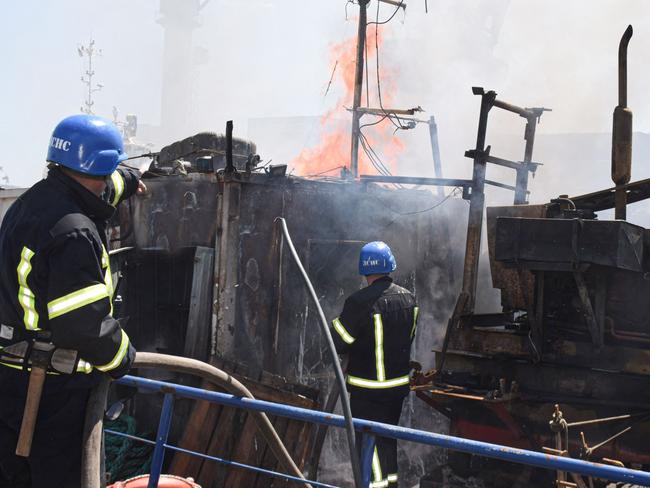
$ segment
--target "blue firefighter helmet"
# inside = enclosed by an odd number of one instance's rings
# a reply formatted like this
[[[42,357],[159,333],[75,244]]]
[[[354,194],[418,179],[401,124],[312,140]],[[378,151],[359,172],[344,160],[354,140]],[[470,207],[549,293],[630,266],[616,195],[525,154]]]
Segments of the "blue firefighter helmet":
[[[397,266],[396,261],[388,245],[380,241],[374,241],[364,245],[361,250],[359,260],[359,274],[366,276],[376,274],[387,274],[396,270]]]
[[[46,160],[90,176],[103,176],[112,174],[120,162],[124,161],[128,157],[124,152],[122,136],[116,126],[106,119],[94,115],[80,114],[67,117],[60,122],[53,131],[50,141]]]

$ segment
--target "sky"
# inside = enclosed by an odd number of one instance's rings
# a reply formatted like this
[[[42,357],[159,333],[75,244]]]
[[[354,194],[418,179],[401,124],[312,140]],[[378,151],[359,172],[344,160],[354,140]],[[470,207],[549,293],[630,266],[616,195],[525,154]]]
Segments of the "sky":
[[[423,107],[422,118],[437,117],[443,161],[448,175],[466,177],[469,166],[462,153],[475,144],[479,99],[471,94],[472,85],[495,90],[500,98],[522,106],[545,106],[554,109],[542,117],[538,134],[610,132],[612,112],[617,102],[616,71],[618,40],[629,23],[636,29],[629,48],[629,103],[634,113],[634,131],[650,132],[650,67],[646,61],[650,52],[650,2],[643,0],[428,0],[426,13],[424,0],[408,0],[405,13],[400,11],[382,30],[380,53],[382,85],[399,108]],[[161,20],[170,3],[190,8],[194,0],[61,0],[55,2],[24,0],[5,5],[0,23],[0,43],[4,69],[0,87],[3,98],[0,131],[4,152],[0,165],[13,185],[29,186],[42,177],[47,142],[54,125],[66,115],[79,112],[85,94],[80,78],[86,68],[76,49],[93,38],[103,54],[96,61],[96,81],[104,86],[94,97],[96,114],[111,118],[115,106],[121,119],[128,113],[137,114],[140,125],[155,127],[161,125],[165,39]],[[355,37],[358,6],[341,0],[205,0],[192,31],[192,41],[182,62],[189,86],[185,100],[187,119],[170,129],[169,137],[182,138],[204,129],[222,133],[226,119],[235,120],[235,134],[247,138],[249,120],[272,117],[310,117],[317,120],[347,94],[336,76],[327,97],[324,92],[332,72],[331,45]],[[425,127],[398,133],[406,148],[397,162],[394,173],[431,176],[430,153]],[[489,134],[522,134],[523,119],[496,113],[491,117]],[[264,160],[280,153],[284,140],[258,148]],[[515,148],[504,147],[501,156],[518,158],[523,150],[523,142]],[[380,20],[390,16],[394,7],[381,5]],[[376,96],[372,65],[370,69],[370,99]],[[368,27],[369,49],[374,49],[374,27]],[[370,1],[369,17],[376,16],[376,0]],[[288,141],[298,150],[310,141]]]

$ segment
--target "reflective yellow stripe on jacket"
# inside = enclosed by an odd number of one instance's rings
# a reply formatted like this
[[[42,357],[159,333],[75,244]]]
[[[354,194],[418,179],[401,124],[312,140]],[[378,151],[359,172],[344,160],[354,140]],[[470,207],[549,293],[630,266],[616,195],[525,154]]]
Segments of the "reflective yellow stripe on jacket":
[[[384,351],[383,338],[384,334],[383,329],[383,324],[381,314],[374,314],[373,318],[375,333],[375,351],[376,367],[377,381],[382,382],[386,380],[384,360]]]
[[[409,383],[409,375],[405,375],[401,377],[396,378],[383,381],[371,380],[361,378],[350,375],[348,375],[347,382],[348,384],[359,387],[373,389],[378,389],[391,388],[410,384]]]
[[[367,379],[354,376],[348,374],[347,383],[354,386],[371,389],[380,389],[397,387],[409,384],[409,375],[391,379],[386,379],[384,352],[384,328],[381,314],[374,314],[373,318],[375,342],[375,359],[376,379]]]
[[[122,333],[120,346],[116,354],[112,360],[108,363],[100,366],[96,366],[96,369],[103,371],[109,371],[119,366],[126,355],[128,351],[129,343],[129,337],[123,329],[121,332]]]
[[[120,199],[124,192],[125,186],[124,178],[120,174],[118,171],[114,171],[111,175],[111,180],[113,184],[114,188],[114,194],[113,198],[110,203],[114,206],[118,204]]]
[[[102,246],[102,254],[101,265],[104,270],[104,281],[106,285],[108,293],[110,304],[110,314],[113,315],[113,298],[114,290],[112,278],[112,274],[110,266],[110,257],[104,246]]]
[[[49,302],[47,306],[49,319],[53,319],[60,316],[75,310],[104,298],[111,298],[106,284],[102,283],[98,283],[81,289],[58,298]]]
[[[351,335],[349,333],[345,328],[339,319],[340,318],[336,318],[332,323],[334,328],[340,336],[344,342],[348,344],[352,344],[356,339]]]
[[[17,269],[19,287],[18,292],[18,301],[23,309],[24,313],[23,321],[27,330],[40,330],[38,326],[39,316],[35,307],[35,295],[29,287],[27,281],[29,275],[32,269],[31,261],[35,253],[27,247],[23,247],[19,263]]]

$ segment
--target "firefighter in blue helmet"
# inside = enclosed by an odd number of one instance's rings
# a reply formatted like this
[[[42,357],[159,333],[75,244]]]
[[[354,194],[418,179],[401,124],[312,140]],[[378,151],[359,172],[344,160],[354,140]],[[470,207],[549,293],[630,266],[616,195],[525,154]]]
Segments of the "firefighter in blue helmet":
[[[347,383],[353,417],[361,418],[396,425],[399,421],[403,400],[409,392],[410,350],[417,324],[418,310],[414,294],[394,283],[390,275],[398,267],[389,246],[382,242],[370,242],[361,248],[358,273],[365,276],[368,286],[356,292],[346,299],[340,316],[333,321],[333,337],[339,354],[348,354]],[[371,488],[397,486],[397,440],[378,438],[372,464]]]
[[[17,199],[4,217],[0,231],[0,486],[57,487],[80,487],[81,443],[85,408],[90,389],[104,373],[116,378],[126,374],[136,354],[126,333],[112,314],[113,286],[107,248],[106,227],[118,204],[137,192],[145,191],[138,171],[119,166],[127,157],[120,132],[110,121],[91,115],[74,115],[63,120],[57,125],[51,137],[46,158],[49,170],[47,177],[34,185]],[[14,455],[25,402],[34,344],[42,345],[51,351],[30,454],[27,459]]]

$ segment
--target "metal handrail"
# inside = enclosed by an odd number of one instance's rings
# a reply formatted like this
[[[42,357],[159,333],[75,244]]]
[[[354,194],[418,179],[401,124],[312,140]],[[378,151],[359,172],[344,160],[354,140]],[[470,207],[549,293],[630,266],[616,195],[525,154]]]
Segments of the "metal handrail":
[[[354,419],[355,430],[363,432],[362,453],[360,458],[364,461],[362,468],[364,486],[369,487],[371,468],[370,463],[376,437],[391,438],[445,448],[496,459],[543,468],[570,472],[598,478],[650,486],[650,473],[642,471],[547,454],[534,451],[466,439],[360,419]],[[243,397],[144,378],[125,376],[116,382],[123,385],[163,393],[165,398],[154,450],[149,488],[156,488],[161,472],[165,449],[182,450],[167,443],[167,437],[170,429],[174,396],[202,400],[242,409],[261,411],[270,414],[308,422],[344,428],[346,423],[344,417],[313,410]],[[250,469],[267,474],[317,486],[332,487],[321,483],[296,478],[288,475],[239,464],[183,449],[182,452]]]

